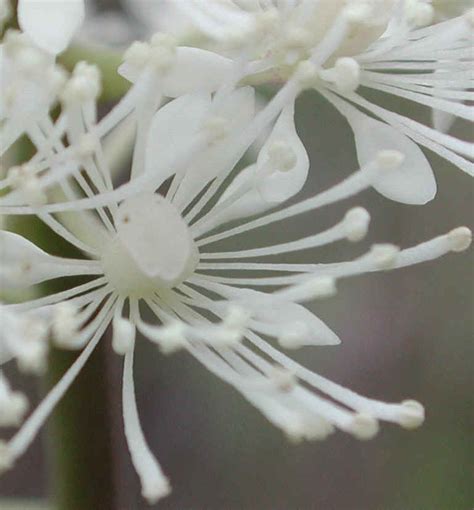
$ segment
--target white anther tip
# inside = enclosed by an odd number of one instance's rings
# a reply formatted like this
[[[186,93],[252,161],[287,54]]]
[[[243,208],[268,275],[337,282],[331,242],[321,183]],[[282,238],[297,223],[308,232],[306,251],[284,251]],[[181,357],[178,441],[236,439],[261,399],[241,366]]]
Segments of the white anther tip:
[[[379,429],[378,421],[372,416],[360,413],[362,414],[356,414],[353,418],[350,427],[350,431],[355,437],[359,439],[364,440],[372,439],[377,433]]]
[[[79,328],[79,323],[77,315],[77,310],[75,306],[68,302],[63,302],[54,306],[52,318],[52,336],[54,344],[59,347],[66,348],[71,345],[71,342],[74,338]]]
[[[128,320],[121,317],[115,317],[113,321],[113,329],[112,346],[115,352],[120,355],[124,355],[132,349],[134,343],[136,332],[135,326]]]
[[[312,86],[315,82],[317,78],[318,74],[317,68],[314,63],[308,60],[300,62],[295,72],[295,77],[302,88],[308,88]]]
[[[125,52],[123,58],[124,61],[129,63],[138,67],[142,67],[146,65],[150,58],[151,54],[151,50],[150,45],[144,42],[138,41],[134,41],[130,46]]]
[[[377,153],[376,160],[378,167],[385,170],[389,170],[397,168],[402,164],[405,158],[404,154],[399,151],[395,150],[382,150]]]
[[[336,74],[335,83],[338,89],[342,92],[353,92],[359,87],[360,81],[360,66],[355,59],[348,57],[338,58],[336,62],[335,67]]]
[[[5,442],[0,440],[0,474],[12,468],[14,460],[10,450]]]
[[[406,400],[401,403],[401,407],[399,413],[399,417],[398,421],[401,426],[407,429],[413,429],[421,426],[424,421],[425,417],[425,411],[423,406],[418,402],[414,400]]]
[[[387,269],[391,268],[395,264],[397,256],[400,250],[397,246],[389,244],[375,244],[371,249],[370,254],[373,258],[374,263],[377,268],[382,269]]]
[[[310,282],[308,282],[311,287],[312,292],[315,298],[319,297],[321,298],[325,297],[329,297],[335,295],[337,291],[336,286],[336,281],[334,278],[326,276],[322,276],[313,278]]]
[[[466,227],[459,227],[454,229],[450,232],[447,235],[451,246],[451,250],[455,252],[461,252],[467,249],[471,245],[472,239],[472,233],[470,229]]]
[[[157,503],[161,499],[167,496],[171,493],[171,487],[169,482],[166,477],[161,477],[152,484],[150,483],[145,487],[143,487],[142,491],[142,495],[150,505]]]
[[[370,221],[370,215],[367,210],[361,207],[356,207],[348,211],[344,219],[344,225],[347,239],[352,242],[356,242],[362,240],[367,234]]]

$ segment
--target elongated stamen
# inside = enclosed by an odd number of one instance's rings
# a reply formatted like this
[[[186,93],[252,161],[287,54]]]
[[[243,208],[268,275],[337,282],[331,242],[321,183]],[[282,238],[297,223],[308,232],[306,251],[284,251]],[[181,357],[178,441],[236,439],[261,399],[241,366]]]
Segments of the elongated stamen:
[[[367,231],[370,218],[366,210],[361,208],[355,208],[350,210],[341,222],[324,232],[307,237],[300,240],[274,245],[268,247],[230,252],[204,253],[201,254],[201,260],[214,259],[237,258],[249,258],[293,252],[323,246],[344,238],[354,241],[362,239],[365,235]]]
[[[143,497],[151,504],[153,504],[170,493],[171,489],[168,481],[148,446],[141,428],[136,404],[133,377],[133,367],[134,349],[133,347],[125,354],[124,365],[122,397],[123,395],[123,415],[126,438],[132,461],[141,481]]]
[[[355,172],[343,181],[322,193],[276,212],[268,214],[258,219],[243,224],[243,225],[229,229],[221,233],[205,237],[197,241],[197,246],[202,246],[273,223],[282,220],[298,215],[352,196],[371,185],[376,175],[384,169],[384,162],[385,156],[381,150],[380,156],[377,160],[372,162],[365,167]]]

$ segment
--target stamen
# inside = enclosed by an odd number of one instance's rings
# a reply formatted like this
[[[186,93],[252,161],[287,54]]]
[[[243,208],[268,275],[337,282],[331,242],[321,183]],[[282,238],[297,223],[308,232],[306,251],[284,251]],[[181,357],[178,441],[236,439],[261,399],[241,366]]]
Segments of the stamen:
[[[123,400],[123,414],[126,440],[134,466],[140,478],[142,489],[142,496],[151,504],[153,504],[170,493],[171,489],[168,480],[163,473],[160,466],[151,452],[146,442],[140,423],[136,405],[134,384],[133,377],[133,363],[134,351],[133,346],[125,355],[123,378],[123,388],[122,392]]]

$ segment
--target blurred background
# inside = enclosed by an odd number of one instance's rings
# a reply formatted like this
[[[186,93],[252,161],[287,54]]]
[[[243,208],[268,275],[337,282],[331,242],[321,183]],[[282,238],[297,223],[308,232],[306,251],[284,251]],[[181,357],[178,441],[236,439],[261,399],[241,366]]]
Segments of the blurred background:
[[[138,341],[135,368],[138,406],[146,438],[172,483],[173,493],[155,507],[164,510],[467,510],[474,506],[472,418],[473,400],[473,251],[450,255],[431,263],[392,272],[372,274],[340,282],[336,297],[313,304],[311,308],[338,333],[344,343],[335,347],[305,348],[294,352],[295,359],[324,376],[365,395],[382,400],[397,402],[411,397],[424,403],[427,412],[424,427],[412,432],[384,423],[377,438],[365,443],[338,432],[325,441],[292,444],[241,397],[182,352],[165,358],[148,341]],[[351,200],[303,216],[245,238],[245,244],[281,239],[287,229],[293,238],[329,227],[353,205],[365,206],[373,219],[368,239],[355,245],[343,243],[304,253],[304,262],[342,261],[363,253],[374,242],[390,242],[405,248],[464,224],[473,229],[473,189],[471,179],[438,157],[428,154],[435,170],[439,188],[437,199],[423,207],[406,206],[388,201],[371,190]],[[297,128],[310,155],[311,169],[308,184],[299,198],[309,196],[337,182],[357,167],[351,131],[342,117],[314,93],[306,93],[297,101]],[[77,428],[99,413],[106,413],[110,426],[106,435],[111,443],[112,456],[108,461],[113,472],[114,510],[129,510],[150,508],[140,497],[139,481],[131,465],[123,433],[120,405],[121,362],[105,341],[97,355],[107,359],[103,377],[106,399],[100,401],[91,392],[91,403],[78,411]],[[45,429],[28,453],[0,481],[0,496],[17,502],[17,508],[27,510],[29,500],[47,501],[51,492],[52,474],[48,445],[57,440]],[[405,102],[367,92],[371,99],[429,122],[428,112]],[[37,403],[45,388],[11,368],[7,373],[16,387],[27,391],[33,403]],[[453,133],[463,138],[472,138],[472,128],[458,122]],[[97,9],[109,18],[109,9],[120,9],[115,1],[97,3]],[[145,37],[146,27],[137,20],[130,29],[134,36]],[[89,439],[101,450],[104,431],[98,430]],[[122,34],[121,18],[116,18],[116,32]],[[72,391],[82,383],[79,375]]]

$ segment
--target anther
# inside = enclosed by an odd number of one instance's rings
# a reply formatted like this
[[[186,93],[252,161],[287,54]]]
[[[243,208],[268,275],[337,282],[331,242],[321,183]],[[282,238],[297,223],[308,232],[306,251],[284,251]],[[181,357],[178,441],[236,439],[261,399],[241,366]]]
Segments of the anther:
[[[125,51],[123,60],[135,66],[140,67],[144,67],[149,62],[151,54],[151,48],[149,44],[144,42],[136,41],[131,44],[131,46]]]
[[[159,328],[157,339],[160,349],[163,354],[171,354],[185,347],[187,343],[186,334],[186,329],[185,325],[177,321]]]
[[[356,242],[362,240],[367,234],[370,221],[370,215],[367,210],[361,207],[355,207],[347,212],[344,221],[344,226],[346,234],[347,239],[352,242]]]
[[[344,93],[354,92],[360,86],[360,66],[356,60],[348,57],[347,57],[337,59],[335,66],[333,68],[320,70],[319,77],[324,80],[335,84],[338,90]]]
[[[454,229],[450,232],[447,235],[453,252],[461,252],[467,249],[471,245],[472,239],[472,233],[470,229],[466,227],[459,227]]]
[[[413,429],[419,427],[423,423],[425,418],[425,414],[424,407],[418,402],[414,400],[406,400],[401,403],[398,415],[398,423],[403,427],[407,429]]]
[[[350,425],[350,431],[355,437],[359,439],[364,440],[372,439],[377,433],[379,429],[378,421],[372,416],[360,413],[355,415],[354,416]]]
[[[317,79],[318,73],[317,66],[316,68],[315,64],[308,60],[306,60],[299,63],[294,75],[294,77],[298,83],[302,88],[311,88],[315,83]]]
[[[376,268],[381,269],[389,269],[393,267],[396,261],[397,256],[400,250],[397,246],[390,244],[374,244],[369,253],[370,257],[371,257]]]
[[[10,450],[7,443],[1,440],[0,441],[0,474],[12,468],[14,460]]]
[[[66,301],[54,306],[52,317],[51,329],[54,343],[60,347],[66,348],[70,346],[79,329],[79,320],[76,307],[72,304]]]
[[[136,333],[136,328],[130,321],[117,315],[113,319],[112,347],[115,352],[120,355],[124,355],[131,350],[134,344]]]
[[[280,171],[284,171],[283,172],[291,170],[295,165],[297,160],[296,155],[290,144],[282,140],[276,141],[271,144],[268,149],[268,155],[270,159],[270,164]]]

